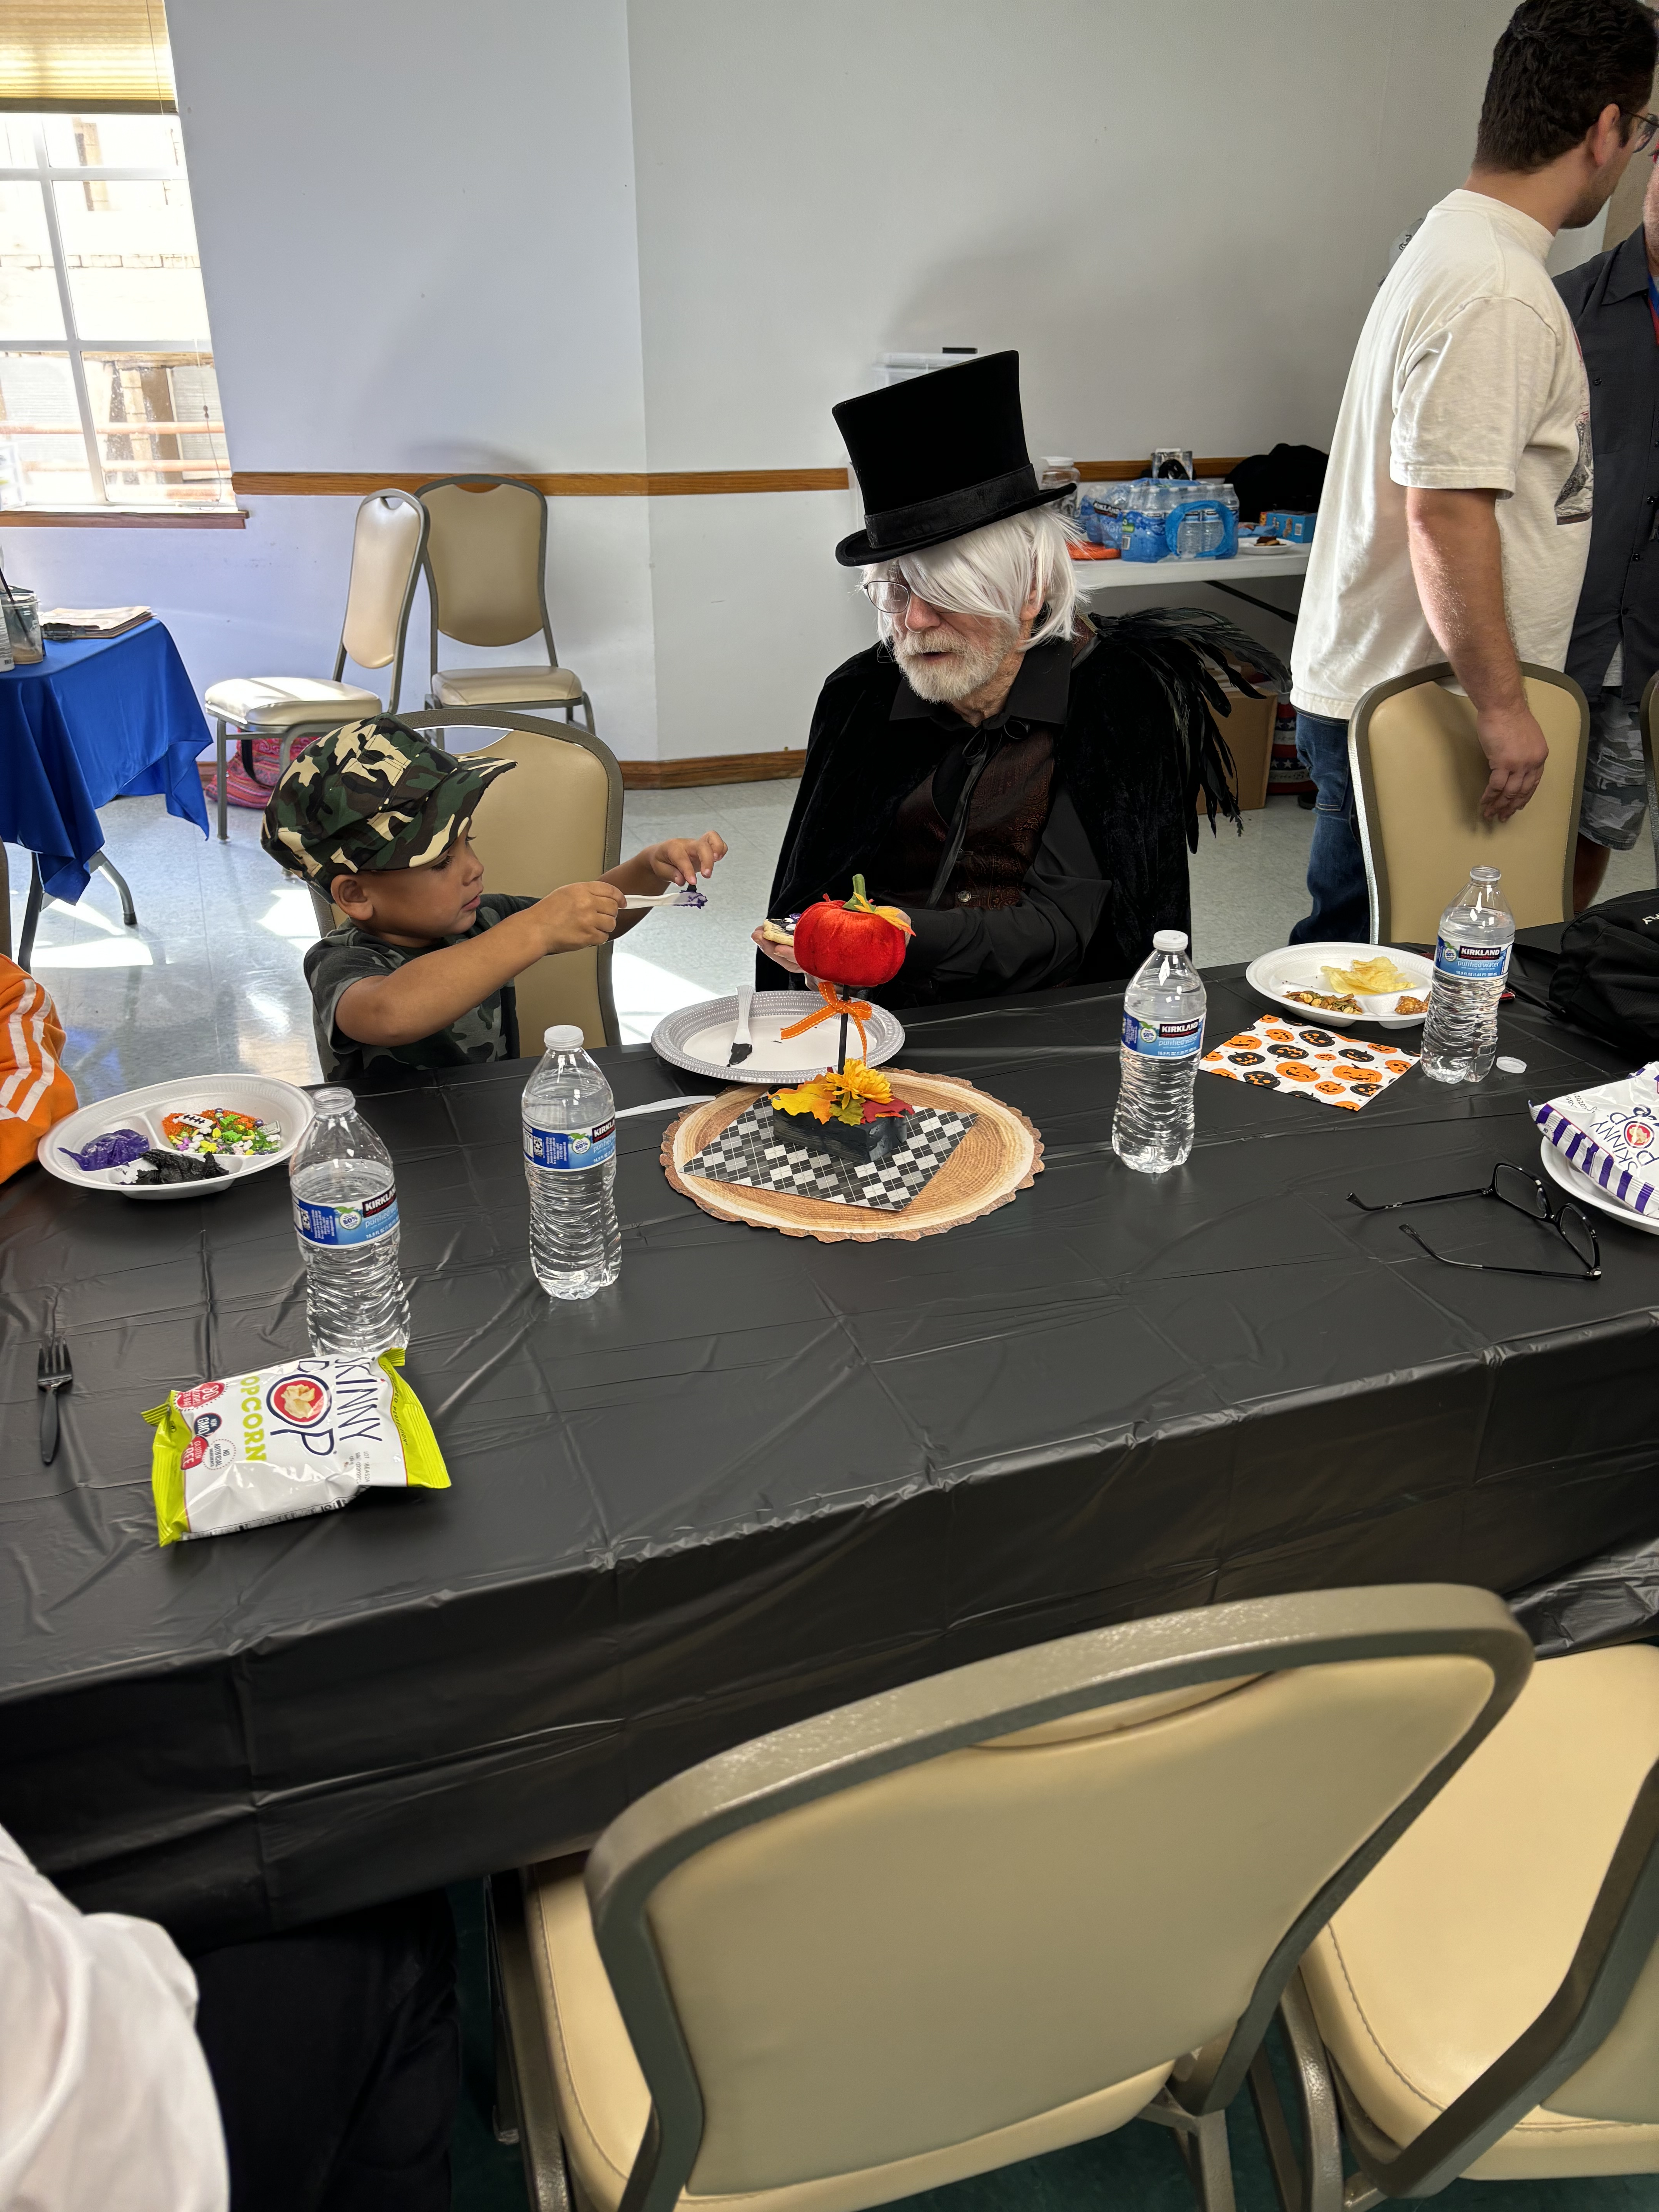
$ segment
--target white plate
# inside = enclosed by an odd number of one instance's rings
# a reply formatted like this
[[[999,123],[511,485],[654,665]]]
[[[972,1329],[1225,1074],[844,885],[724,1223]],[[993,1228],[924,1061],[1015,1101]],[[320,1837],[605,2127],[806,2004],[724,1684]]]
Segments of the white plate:
[[[793,1040],[783,1041],[779,1033],[822,1003],[815,992],[756,992],[751,1004],[750,1032],[753,1050],[749,1059],[732,1068],[726,1064],[736,1018],[735,994],[675,1010],[659,1022],[650,1038],[653,1050],[672,1064],[705,1077],[759,1085],[793,1084],[836,1066],[840,1023],[827,1019]],[[886,1009],[875,1006],[866,1025],[868,1036],[867,1064],[876,1066],[894,1059],[904,1042],[904,1030],[896,1018]],[[859,1048],[857,1031],[848,1021],[848,1055],[856,1057]]]
[[[305,1091],[281,1079],[244,1073],[186,1078],[157,1084],[84,1107],[56,1125],[40,1142],[37,1156],[43,1167],[58,1179],[82,1188],[111,1193],[131,1199],[160,1200],[218,1194],[252,1175],[287,1162],[314,1117],[313,1102]],[[227,1157],[225,1177],[150,1187],[124,1185],[112,1181],[112,1170],[85,1170],[69,1154],[85,1148],[97,1134],[129,1127],[148,1134],[155,1149],[169,1149],[161,1129],[162,1117],[168,1113],[198,1111],[213,1106],[246,1115],[281,1129],[278,1149],[259,1155]]]
[[[1547,1138],[1540,1140],[1540,1152],[1546,1174],[1571,1196],[1637,1230],[1652,1235],[1659,1235],[1659,1221],[1640,1214],[1604,1193],[1594,1181],[1571,1162]]]
[[[1417,987],[1413,995],[1426,995],[1434,974],[1431,962],[1420,955],[1395,947],[1346,943],[1321,942],[1283,948],[1261,956],[1247,968],[1245,980],[1255,990],[1301,1019],[1322,1026],[1344,1026],[1369,1019],[1387,1029],[1403,1029],[1421,1024],[1424,1015],[1389,1016],[1329,1012],[1300,1004],[1285,995],[1291,988],[1328,993],[1328,987],[1319,971],[1323,964],[1346,966],[1356,959],[1389,955]]]

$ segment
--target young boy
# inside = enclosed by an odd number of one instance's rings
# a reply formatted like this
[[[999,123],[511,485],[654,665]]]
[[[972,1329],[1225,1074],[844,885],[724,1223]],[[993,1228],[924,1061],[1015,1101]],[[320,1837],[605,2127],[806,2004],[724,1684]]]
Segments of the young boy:
[[[326,1080],[354,1084],[372,1064],[437,1068],[504,1057],[501,988],[544,955],[600,945],[644,916],[623,912],[625,898],[707,878],[728,848],[716,833],[651,845],[595,882],[570,884],[541,900],[483,890],[483,870],[469,843],[469,828],[483,793],[514,762],[457,760],[389,716],[334,730],[290,763],[266,808],[262,844],[286,871],[304,876],[348,915],[347,926],[330,932],[305,957],[319,1054]]]

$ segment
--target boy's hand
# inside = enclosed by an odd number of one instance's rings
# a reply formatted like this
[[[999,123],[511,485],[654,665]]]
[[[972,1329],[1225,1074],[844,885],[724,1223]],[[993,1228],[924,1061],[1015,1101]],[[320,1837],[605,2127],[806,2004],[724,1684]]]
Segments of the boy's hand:
[[[567,885],[544,899],[532,910],[544,932],[548,953],[604,945],[613,934],[624,906],[624,896],[612,883],[599,880]]]
[[[645,849],[638,857],[649,867],[653,876],[662,884],[695,884],[697,876],[710,877],[717,862],[726,855],[728,848],[719,834],[710,830],[695,840],[671,839]]]

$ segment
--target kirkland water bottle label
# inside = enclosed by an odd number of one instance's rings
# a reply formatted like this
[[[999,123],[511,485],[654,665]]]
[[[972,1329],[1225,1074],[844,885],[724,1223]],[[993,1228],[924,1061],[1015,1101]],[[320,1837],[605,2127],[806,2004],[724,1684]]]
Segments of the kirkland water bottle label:
[[[362,1205],[328,1206],[295,1199],[295,1229],[301,1240],[315,1246],[331,1249],[366,1245],[394,1231],[399,1224],[395,1188],[365,1200]]]
[[[1157,1024],[1145,1022],[1126,1012],[1122,1024],[1122,1048],[1144,1056],[1174,1059],[1194,1056],[1202,1049],[1203,1018],[1176,1023]]]
[[[524,1133],[525,1157],[534,1164],[554,1170],[575,1170],[590,1169],[611,1160],[615,1154],[615,1117],[588,1130],[542,1131],[526,1126]]]
[[[1437,939],[1435,972],[1454,978],[1479,980],[1485,981],[1503,981],[1506,975],[1510,947],[1484,943],[1467,944],[1447,939],[1443,936]]]

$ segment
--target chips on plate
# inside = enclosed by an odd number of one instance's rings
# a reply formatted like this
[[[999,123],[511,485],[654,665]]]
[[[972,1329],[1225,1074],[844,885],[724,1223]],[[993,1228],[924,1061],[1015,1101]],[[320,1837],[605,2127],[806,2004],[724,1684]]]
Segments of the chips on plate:
[[[1387,954],[1373,958],[1356,960],[1349,967],[1322,966],[1320,973],[1328,988],[1334,993],[1375,995],[1413,989],[1414,979],[1403,972]]]

